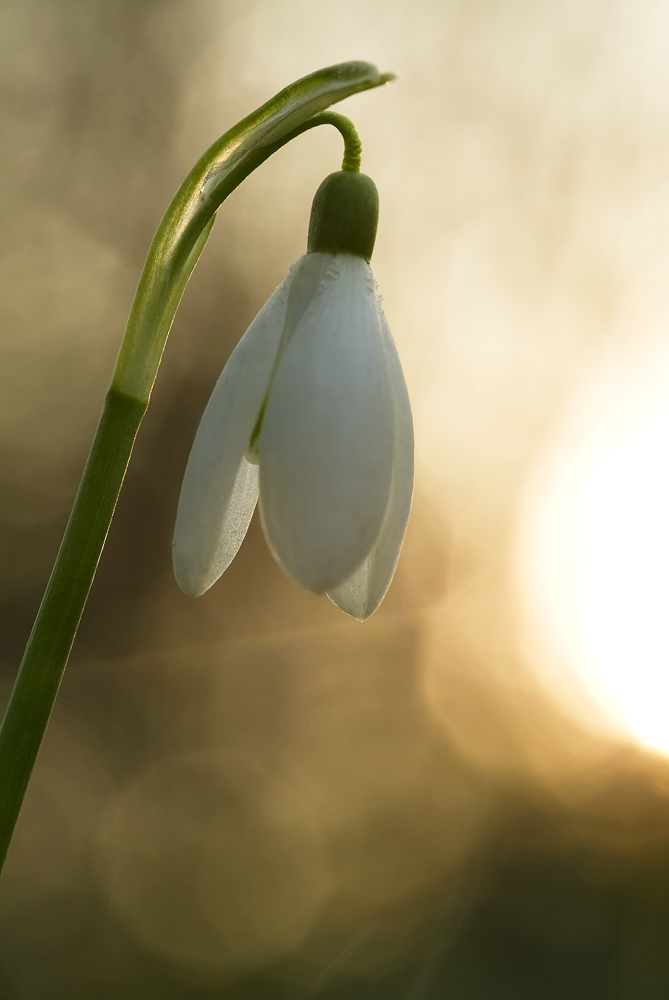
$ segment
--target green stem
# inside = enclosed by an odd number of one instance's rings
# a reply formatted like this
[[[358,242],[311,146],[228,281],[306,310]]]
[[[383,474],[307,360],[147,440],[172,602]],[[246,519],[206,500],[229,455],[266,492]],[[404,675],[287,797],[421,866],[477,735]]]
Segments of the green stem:
[[[314,118],[310,122],[322,124],[331,124],[339,130],[344,141],[344,155],[342,165],[342,172],[360,172],[361,166],[362,144],[354,124],[347,117],[335,112],[327,112],[318,116],[318,123]]]
[[[93,444],[57,559],[35,621],[0,732],[0,866],[1,870],[111,522],[139,426],[148,405],[169,330],[188,279],[204,247],[220,204],[256,167],[291,139],[317,124],[334,124],[345,138],[345,169],[359,169],[359,140],[351,123],[340,115],[318,112],[349,95],[380,85],[393,78],[364,63],[346,63],[324,69],[294,83],[226,133],[200,159],[178,191],[154,237],[141,278]]]
[[[99,424],[61,547],[29,640],[26,652],[2,726],[0,764],[3,798],[0,814],[0,843],[7,849],[25,790],[39,749],[107,534],[129,458],[146,405],[109,389]]]

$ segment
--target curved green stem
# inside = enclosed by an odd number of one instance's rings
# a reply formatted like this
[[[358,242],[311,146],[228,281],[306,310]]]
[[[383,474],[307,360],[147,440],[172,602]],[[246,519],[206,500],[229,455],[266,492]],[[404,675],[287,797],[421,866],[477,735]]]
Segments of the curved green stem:
[[[359,141],[352,125],[340,115],[318,113],[339,100],[394,79],[367,63],[345,63],[318,71],[292,84],[231,129],[202,156],[179,189],[155,235],[143,271],[94,441],[52,574],[34,624],[0,732],[0,871],[3,863],[95,573],[140,424],[147,407],[171,324],[188,280],[210,233],[218,207],[242,180],[281,146],[315,124],[335,124],[345,137],[345,163],[359,164]]]
[[[362,145],[358,134],[352,121],[346,117],[336,112],[326,112],[305,124],[331,124],[339,130],[343,138],[345,147],[342,165],[342,171],[349,172],[360,172],[361,165]]]

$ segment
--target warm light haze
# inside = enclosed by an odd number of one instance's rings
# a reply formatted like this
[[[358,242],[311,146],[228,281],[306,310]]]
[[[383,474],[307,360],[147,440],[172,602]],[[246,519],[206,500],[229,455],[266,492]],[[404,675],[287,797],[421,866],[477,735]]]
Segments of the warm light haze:
[[[398,79],[337,104],[362,137],[362,169],[378,186],[381,214],[371,265],[408,387],[415,433],[415,494],[402,553],[383,604],[362,624],[292,583],[269,552],[257,514],[232,564],[201,598],[187,598],[173,580],[171,546],[181,485],[197,426],[220,373],[244,332],[305,249],[312,199],[323,179],[341,165],[343,142],[333,127],[314,128],[279,150],[226,199],[181,302],[0,885],[0,999],[15,1000],[666,1000],[669,988],[669,0],[5,0],[0,6],[0,217],[0,691],[6,701],[68,517],[151,238],[178,186],[210,143],[292,81],[342,60],[365,60]]]
[[[666,336],[629,347],[616,358],[603,361],[581,390],[528,493],[521,523],[520,562],[524,597],[536,641],[529,647],[545,663],[552,662],[552,682],[568,683],[569,674],[587,690],[603,717],[647,747],[669,754],[669,344]],[[571,692],[571,703],[579,697],[575,687]]]

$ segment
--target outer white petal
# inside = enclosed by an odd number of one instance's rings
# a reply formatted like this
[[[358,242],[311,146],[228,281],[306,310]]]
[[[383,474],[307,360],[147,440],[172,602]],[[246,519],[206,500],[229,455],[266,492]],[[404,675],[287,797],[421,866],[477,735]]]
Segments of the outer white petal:
[[[320,593],[336,588],[363,562],[379,532],[389,500],[393,456],[393,411],[377,297],[370,268],[362,258],[346,254],[311,254],[305,256],[295,277],[280,354],[272,384],[260,438],[260,489],[263,524],[269,545],[286,572],[303,588]],[[295,311],[292,300],[299,295],[301,304]]]
[[[330,599],[346,613],[362,621],[369,617],[380,605],[392,580],[404,538],[412,500],[414,474],[414,444],[411,408],[398,354],[384,315],[381,309],[382,326],[393,401],[395,429],[393,456],[393,471],[390,498],[380,533],[371,551],[360,567],[344,583],[328,592]]]
[[[186,469],[178,507],[173,547],[173,564],[178,585],[188,595],[199,596],[217,580],[235,556],[247,531],[258,498],[258,467],[248,462],[245,456],[269,383],[285,320],[289,289],[296,269],[296,264],[256,317],[231,355],[217,383],[201,420]]]

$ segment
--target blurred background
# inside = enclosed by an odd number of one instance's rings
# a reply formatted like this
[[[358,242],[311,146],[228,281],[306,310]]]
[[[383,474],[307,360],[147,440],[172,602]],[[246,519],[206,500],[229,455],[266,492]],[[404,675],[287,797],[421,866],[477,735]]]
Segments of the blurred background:
[[[291,81],[332,62],[361,58],[398,73],[398,82],[343,102],[363,138],[363,167],[379,186],[382,212],[373,266],[405,369],[414,411],[418,458],[414,509],[395,581],[379,611],[363,626],[291,584],[272,560],[256,521],[228,573],[197,602],[180,594],[171,574],[170,543],[181,477],[200,414],[226,358],[252,318],[304,248],[309,209],[317,185],[341,160],[341,140],[332,128],[313,130],[279,152],[226,201],[177,316],[84,619],[19,824],[0,889],[0,997],[4,1000],[258,1000],[653,999],[669,996],[669,638],[669,477],[669,5],[660,0],[172,0],[4,0],[0,7],[1,148],[0,367],[1,686],[6,699],[68,515],[151,236],[176,188],[200,154],[222,132]]]

